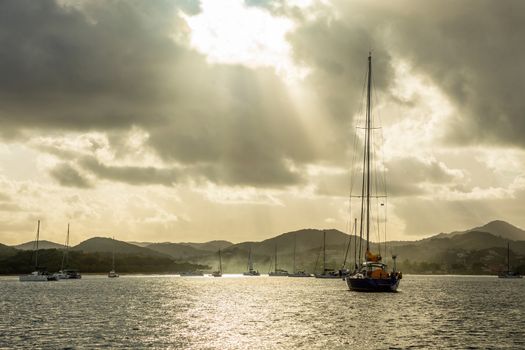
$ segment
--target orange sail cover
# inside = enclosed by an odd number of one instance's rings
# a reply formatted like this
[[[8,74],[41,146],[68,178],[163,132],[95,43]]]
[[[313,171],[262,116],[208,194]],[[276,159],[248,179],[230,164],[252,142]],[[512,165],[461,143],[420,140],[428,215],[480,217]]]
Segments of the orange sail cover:
[[[377,262],[381,261],[382,258],[380,254],[374,254],[367,250],[365,255],[366,259],[366,261],[375,262]]]

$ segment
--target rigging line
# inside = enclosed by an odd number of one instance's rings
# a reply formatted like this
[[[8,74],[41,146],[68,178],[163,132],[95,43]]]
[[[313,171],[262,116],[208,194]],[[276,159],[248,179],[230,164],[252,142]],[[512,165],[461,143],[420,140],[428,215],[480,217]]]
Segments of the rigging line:
[[[380,147],[380,152],[381,160],[383,164],[383,168],[382,177],[379,179],[382,180],[383,190],[385,195],[384,224],[384,250],[386,256],[387,254],[387,217],[388,219],[387,212],[387,189],[386,174],[386,170],[384,167],[385,156],[384,155],[384,147]],[[384,137],[383,130],[381,127],[379,135],[381,145],[384,145]],[[373,85],[373,92],[375,99],[377,99],[378,93],[376,87],[375,82],[373,79],[374,84]],[[378,112],[378,120],[381,124],[381,117]]]
[[[359,231],[360,231],[359,253],[359,264],[361,264],[362,252],[362,244],[363,228],[364,206],[364,202],[362,199],[361,204],[360,223],[360,227]],[[366,135],[365,133],[364,153],[363,157],[362,180],[361,195],[364,196],[364,192],[365,186],[364,187],[365,171],[366,171],[365,167],[366,157],[365,158],[367,148],[366,145]],[[369,72],[367,71],[365,75],[365,82],[368,82],[368,76]],[[366,118],[365,121],[366,123]]]
[[[361,121],[359,116],[363,116],[364,104],[363,104],[366,85],[366,71],[364,74],[362,90],[360,102],[360,106],[358,110],[357,119],[353,121],[356,124],[354,128],[353,136],[352,149],[352,157],[350,170],[349,187],[348,210],[348,216],[347,223],[346,232],[351,232],[352,206],[352,194],[354,190],[354,180],[356,176],[357,169],[356,164],[358,152],[357,153],[358,139],[358,131],[357,127]]]
[[[374,192],[377,197],[379,190],[378,183],[378,162],[377,149],[381,147],[378,143],[378,139],[376,133],[374,133],[374,141],[372,145],[373,149],[373,154],[372,152],[373,159],[374,177],[373,175]],[[381,241],[380,226],[379,222],[380,218],[379,201],[376,196],[375,204],[376,204],[375,226],[376,225],[375,231],[377,236],[379,254],[381,255]],[[374,109],[370,116],[372,124],[375,129],[381,129],[381,127],[378,118],[379,113],[377,109]],[[371,98],[374,105],[377,105],[377,97],[375,80],[375,76],[372,76],[372,94]]]
[[[374,168],[375,172],[374,176],[375,190],[376,196],[379,191],[379,187],[378,182],[379,184],[378,178],[380,174],[378,168],[380,159],[378,159],[378,155],[377,150],[380,146],[377,139],[375,139],[374,146]],[[381,215],[380,204],[378,198],[375,198],[376,206],[376,221],[377,229],[378,247],[379,255],[381,255],[381,236],[380,213]],[[378,122],[374,118],[374,123]],[[377,135],[374,136],[377,138]]]

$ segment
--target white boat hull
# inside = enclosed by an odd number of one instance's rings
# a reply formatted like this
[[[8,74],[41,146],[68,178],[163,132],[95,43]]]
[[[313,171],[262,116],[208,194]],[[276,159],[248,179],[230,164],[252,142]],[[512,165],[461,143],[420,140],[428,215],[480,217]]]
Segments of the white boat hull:
[[[25,282],[26,281],[43,282],[47,282],[48,280],[47,276],[43,275],[21,275],[23,276],[19,276],[19,281]]]
[[[19,281],[24,282],[38,282],[57,281],[58,279],[59,278],[53,275],[50,275],[46,273],[36,272],[31,273],[33,274],[23,275],[19,276]]]

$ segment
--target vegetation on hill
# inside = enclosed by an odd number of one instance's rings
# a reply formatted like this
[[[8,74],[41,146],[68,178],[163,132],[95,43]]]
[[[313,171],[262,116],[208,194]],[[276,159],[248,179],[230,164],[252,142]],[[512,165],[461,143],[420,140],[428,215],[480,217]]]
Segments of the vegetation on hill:
[[[65,245],[45,240],[40,240],[39,243],[39,248],[42,249],[63,249]],[[12,247],[20,250],[33,250],[35,245],[35,241],[31,241],[24,243],[23,243]]]
[[[176,273],[185,271],[200,270],[209,270],[210,267],[203,265],[184,262],[176,262],[168,257],[139,255],[135,254],[119,253],[115,255],[116,271],[123,273]],[[86,253],[79,251],[70,251],[69,256],[69,268],[74,268],[87,273],[106,273],[111,269],[112,263],[112,254],[96,252],[92,253]],[[20,274],[29,273],[34,270],[34,257],[32,251],[19,251],[13,255],[0,257],[0,274]],[[61,265],[63,252],[55,249],[40,250],[38,256],[40,267],[45,267],[50,272],[55,272],[59,270]]]
[[[183,265],[187,262],[197,265],[206,265],[216,269],[218,265],[217,249],[222,249],[223,270],[227,273],[239,273],[247,270],[248,253],[250,249],[255,266],[260,272],[265,273],[273,269],[274,253],[277,247],[278,261],[278,268],[293,271],[293,253],[295,245],[296,256],[295,263],[296,270],[304,269],[309,272],[320,271],[322,259],[321,250],[323,239],[323,232],[326,232],[327,268],[341,269],[350,236],[338,230],[305,229],[282,234],[260,242],[244,242],[236,244],[226,241],[214,241],[203,243],[152,243],[144,247],[108,238],[95,237],[87,240],[72,248],[72,253],[85,254],[78,257],[84,271],[103,272],[107,270],[109,265],[108,258],[113,250],[122,261],[119,265],[119,271],[150,272],[175,272],[189,269]],[[371,250],[381,253],[386,263],[391,264],[393,254],[398,256],[398,268],[408,273],[487,274],[493,274],[506,268],[506,247],[510,240],[512,268],[525,274],[525,231],[503,221],[492,221],[485,225],[473,229],[440,234],[417,241],[397,241],[388,243],[386,253],[383,247],[371,242]],[[354,265],[354,237],[347,259],[347,268]],[[0,256],[9,255],[20,258],[16,250],[4,249],[0,245]],[[366,241],[357,239],[362,248],[366,245]],[[55,257],[58,262],[62,259]]]
[[[17,250],[14,248],[0,243],[0,256],[8,256],[16,254]]]
[[[93,252],[112,252],[126,254],[138,254],[148,256],[161,256],[168,257],[165,255],[150,249],[132,244],[126,242],[104,237],[94,237],[84,241],[77,245],[71,248],[71,250],[76,251],[82,251],[86,253]]]

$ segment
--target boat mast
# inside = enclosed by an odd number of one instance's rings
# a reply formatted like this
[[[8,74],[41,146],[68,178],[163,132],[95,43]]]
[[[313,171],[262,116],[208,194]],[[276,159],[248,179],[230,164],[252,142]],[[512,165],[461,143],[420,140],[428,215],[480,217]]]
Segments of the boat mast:
[[[248,270],[251,271],[253,270],[252,256],[251,249],[251,245],[249,249],[248,266]]]
[[[40,220],[38,220],[37,227],[36,243],[35,258],[35,270],[38,270],[38,254],[39,246],[38,248],[39,240],[39,236]]]
[[[65,250],[63,256],[60,270],[63,270],[65,266],[66,268],[68,264],[68,258],[69,240],[69,229],[70,225],[68,222],[67,235],[66,234]]]
[[[326,242],[326,232],[327,231],[323,230],[323,274],[326,270],[326,248],[325,250]]]
[[[112,271],[115,271],[115,246],[114,237],[112,237],[113,242],[112,257]]]
[[[367,96],[366,124],[366,163],[367,167],[366,172],[366,233],[366,247],[367,253],[369,250],[370,208],[370,150],[371,116],[370,112],[371,106],[371,90],[372,68],[372,61],[371,52],[369,52],[368,61],[368,73]]]
[[[507,272],[510,272],[510,242],[508,242],[507,257]]]
[[[276,274],[277,272],[277,244],[275,244],[274,251],[275,249],[274,262],[274,270]]]
[[[66,269],[68,265],[68,259],[69,247],[70,229],[70,224],[68,223],[67,233],[66,244],[66,249],[65,264]]]
[[[357,268],[357,232],[356,233],[357,227],[357,218],[354,218],[354,268]]]
[[[220,248],[218,252],[219,258],[219,271],[222,275],[222,263],[221,256],[221,252]]]
[[[293,259],[293,273],[296,273],[296,234],[294,234],[294,242]]]
[[[342,265],[341,269],[345,269],[348,256],[349,250],[350,252],[352,237],[352,232],[351,232],[348,238],[348,243],[346,247],[343,264]],[[354,233],[355,235],[355,232]]]

